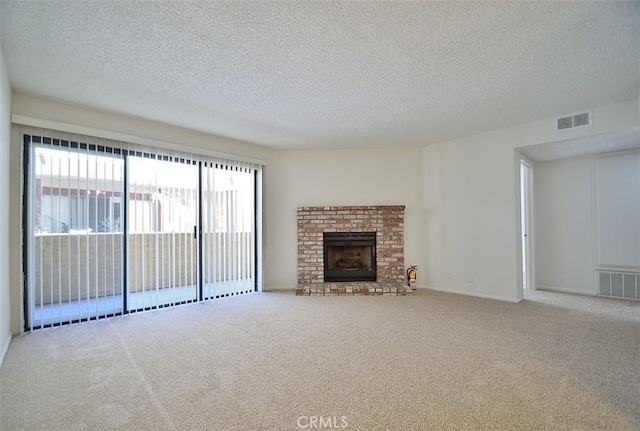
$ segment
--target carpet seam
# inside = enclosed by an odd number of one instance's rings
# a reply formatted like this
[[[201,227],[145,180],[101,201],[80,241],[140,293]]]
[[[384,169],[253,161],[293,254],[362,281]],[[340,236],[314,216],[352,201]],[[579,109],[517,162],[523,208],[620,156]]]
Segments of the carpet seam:
[[[165,421],[170,430],[178,430],[166,411],[163,404],[160,401],[146,378],[136,363],[119,329],[108,319],[109,323],[114,329],[129,361],[131,364],[134,370],[144,385],[150,400],[156,408]]]

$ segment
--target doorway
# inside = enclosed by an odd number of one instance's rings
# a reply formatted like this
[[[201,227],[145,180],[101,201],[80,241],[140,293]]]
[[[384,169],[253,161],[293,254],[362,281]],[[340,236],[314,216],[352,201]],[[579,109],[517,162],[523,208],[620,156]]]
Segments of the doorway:
[[[521,158],[520,165],[520,208],[521,220],[522,274],[523,290],[535,290],[534,279],[532,248],[532,177],[533,169],[532,164]]]

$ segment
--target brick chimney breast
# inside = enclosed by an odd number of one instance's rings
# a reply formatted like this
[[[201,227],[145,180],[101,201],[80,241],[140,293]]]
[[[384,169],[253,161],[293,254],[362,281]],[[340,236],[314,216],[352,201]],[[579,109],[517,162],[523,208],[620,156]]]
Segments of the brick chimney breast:
[[[298,285],[324,283],[324,265],[323,232],[377,232],[377,282],[392,283],[404,283],[405,278],[404,259],[404,205],[387,205],[383,206],[339,206],[301,207],[297,208],[298,258]]]

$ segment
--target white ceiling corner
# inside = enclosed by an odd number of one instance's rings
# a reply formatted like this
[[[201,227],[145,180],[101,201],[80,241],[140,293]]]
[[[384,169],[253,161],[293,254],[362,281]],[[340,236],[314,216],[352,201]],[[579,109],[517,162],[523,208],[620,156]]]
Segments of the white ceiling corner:
[[[12,86],[18,92],[86,107],[150,119],[275,148],[414,146],[439,142],[622,101],[638,94],[640,59],[640,2],[267,2],[207,1],[185,2],[133,2],[25,1],[1,0],[0,5],[1,42]]]

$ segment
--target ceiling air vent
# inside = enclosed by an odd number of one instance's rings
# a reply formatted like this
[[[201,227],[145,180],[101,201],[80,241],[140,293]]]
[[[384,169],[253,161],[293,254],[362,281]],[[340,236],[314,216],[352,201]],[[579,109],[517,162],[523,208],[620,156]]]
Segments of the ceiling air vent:
[[[556,131],[559,132],[577,128],[587,126],[591,124],[591,111],[581,113],[563,117],[557,118],[556,125]]]

